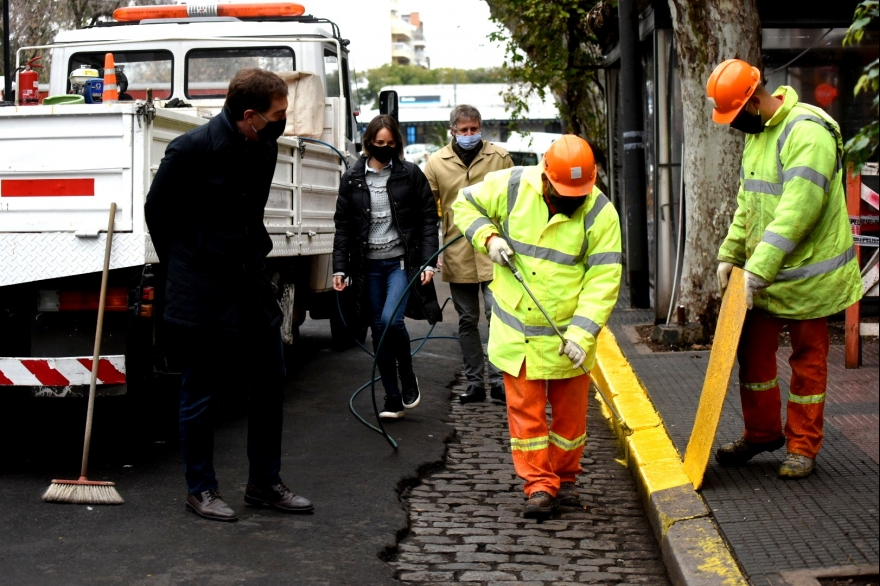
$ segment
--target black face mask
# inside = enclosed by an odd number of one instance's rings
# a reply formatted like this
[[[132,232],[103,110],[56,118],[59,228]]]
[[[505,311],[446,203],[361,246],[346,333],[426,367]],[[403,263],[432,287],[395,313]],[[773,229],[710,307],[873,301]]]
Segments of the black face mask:
[[[372,157],[380,163],[384,165],[390,161],[396,153],[396,148],[389,146],[376,146],[374,145],[369,147],[369,152]]]
[[[757,134],[763,132],[764,126],[760,112],[756,114],[750,114],[744,107],[738,114],[734,120],[730,123],[730,127],[748,134]]]
[[[283,134],[287,122],[286,118],[275,121],[267,121],[267,124],[263,128],[256,132],[257,136],[261,141],[274,142]]]
[[[549,201],[559,214],[561,213],[569,217],[585,202],[587,196],[575,197],[562,197],[554,194],[548,196]]]

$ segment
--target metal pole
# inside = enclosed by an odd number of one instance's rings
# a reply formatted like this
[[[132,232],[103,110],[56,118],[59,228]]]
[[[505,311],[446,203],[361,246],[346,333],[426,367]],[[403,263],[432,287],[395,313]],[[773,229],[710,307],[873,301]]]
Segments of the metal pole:
[[[10,35],[9,15],[10,9],[9,0],[3,0],[3,30],[4,80],[4,100],[11,101],[11,89],[12,77],[11,66],[10,43]]]
[[[626,213],[626,263],[630,292],[630,300],[632,308],[650,308],[648,247],[647,242],[647,200],[645,170],[645,147],[644,143],[642,66],[639,49],[638,22],[634,0],[619,0],[619,9],[621,100],[621,122],[623,138],[624,202]]]

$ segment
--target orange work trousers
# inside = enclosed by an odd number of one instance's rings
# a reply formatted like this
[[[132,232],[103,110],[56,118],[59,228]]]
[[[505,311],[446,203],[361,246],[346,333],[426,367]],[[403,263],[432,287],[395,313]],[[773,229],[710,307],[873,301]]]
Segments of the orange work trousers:
[[[590,377],[583,375],[567,379],[541,380],[527,380],[525,361],[517,377],[504,372],[504,378],[512,453],[516,474],[526,481],[524,489],[527,496],[540,490],[556,496],[562,482],[574,482],[581,471],[580,460],[586,437],[586,422]],[[551,406],[551,422],[548,428],[546,409],[548,399]]]
[[[780,318],[753,310],[748,312],[738,350],[740,391],[745,427],[744,439],[753,442],[767,442],[778,438],[783,434],[780,389],[778,381],[776,354],[778,347],[778,336],[783,327],[787,325],[791,337],[792,353],[789,361],[792,371],[784,432],[787,442],[787,451],[815,458],[822,444],[829,341],[827,318],[796,320]]]

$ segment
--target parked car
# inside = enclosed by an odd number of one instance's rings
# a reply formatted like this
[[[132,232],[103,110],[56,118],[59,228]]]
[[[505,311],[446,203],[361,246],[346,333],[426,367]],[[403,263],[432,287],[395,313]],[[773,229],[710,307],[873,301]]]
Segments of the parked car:
[[[426,161],[431,154],[440,148],[432,144],[418,143],[408,145],[404,149],[404,153],[405,159],[416,164],[420,165]]]

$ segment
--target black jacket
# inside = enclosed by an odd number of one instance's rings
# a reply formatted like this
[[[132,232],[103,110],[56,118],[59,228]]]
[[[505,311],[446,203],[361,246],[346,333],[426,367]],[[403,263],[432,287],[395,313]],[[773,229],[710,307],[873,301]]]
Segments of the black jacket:
[[[416,165],[407,161],[394,160],[387,186],[394,225],[398,231],[405,249],[405,266],[410,279],[430,260],[430,266],[436,266],[436,259],[431,260],[438,250],[438,218],[436,204],[426,177]],[[366,304],[366,252],[370,221],[370,192],[365,180],[367,158],[362,156],[353,167],[343,175],[334,218],[336,230],[334,239],[333,266],[334,273],[342,272],[351,277],[356,312],[363,323],[369,323],[368,317],[361,310]],[[443,320],[433,282],[423,287],[417,279],[408,301],[405,316],[415,319],[426,319],[432,324]]]
[[[153,181],[145,205],[145,217],[157,254],[167,273],[164,314],[166,321],[187,326],[206,326],[236,331],[279,325],[281,312],[265,269],[264,259],[272,249],[272,242],[264,225],[263,218],[277,158],[277,141],[247,142],[225,109],[207,123],[173,140],[168,147]]]

